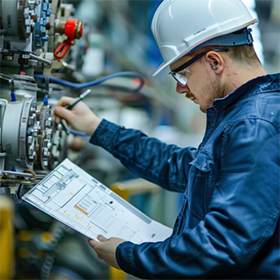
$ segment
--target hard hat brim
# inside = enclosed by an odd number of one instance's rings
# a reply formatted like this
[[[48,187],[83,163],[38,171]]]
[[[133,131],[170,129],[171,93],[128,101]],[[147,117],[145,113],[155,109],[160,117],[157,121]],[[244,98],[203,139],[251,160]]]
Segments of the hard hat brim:
[[[172,62],[165,62],[167,63],[162,63],[155,72],[152,76],[154,77],[155,76],[161,72],[163,70],[169,66]]]

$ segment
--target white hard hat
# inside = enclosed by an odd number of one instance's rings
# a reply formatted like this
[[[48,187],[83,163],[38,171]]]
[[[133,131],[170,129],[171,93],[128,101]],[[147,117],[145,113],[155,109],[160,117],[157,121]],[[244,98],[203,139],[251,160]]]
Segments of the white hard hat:
[[[151,29],[164,61],[153,75],[154,76],[183,56],[201,47],[208,45],[219,45],[228,46],[248,44],[252,43],[253,39],[250,33],[252,29],[247,29],[248,26],[257,22],[258,20],[252,17],[247,8],[241,0],[164,0],[157,9],[152,20]]]

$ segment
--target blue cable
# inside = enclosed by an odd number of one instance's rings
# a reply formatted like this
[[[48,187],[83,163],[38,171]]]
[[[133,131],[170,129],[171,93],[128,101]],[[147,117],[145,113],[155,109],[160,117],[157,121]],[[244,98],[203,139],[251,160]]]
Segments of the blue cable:
[[[88,88],[102,83],[106,81],[107,80],[118,77],[127,76],[134,77],[139,79],[141,83],[140,84],[137,88],[131,90],[132,92],[136,92],[140,90],[143,86],[145,81],[144,82],[144,77],[138,73],[134,72],[121,72],[119,73],[113,74],[97,80],[86,83],[80,83],[82,84],[69,82],[61,79],[49,76],[47,76],[48,80],[50,81],[64,86],[76,89]],[[88,135],[84,133],[72,130],[69,130],[70,133],[74,135],[84,137],[88,137]],[[46,80],[46,75],[35,75],[34,78],[37,79]]]
[[[52,82],[68,87],[76,89],[88,88],[102,83],[107,80],[118,77],[127,76],[134,77],[139,79],[141,83],[140,84],[137,88],[131,90],[132,92],[136,92],[140,90],[143,86],[145,81],[144,82],[144,77],[138,73],[134,72],[121,72],[119,73],[113,74],[97,80],[85,83],[74,83],[63,80],[58,78],[52,77],[50,75],[49,80]],[[45,75],[35,75],[34,78],[38,79],[45,80]]]
[[[83,132],[76,131],[69,129],[68,128],[69,133],[70,133],[77,136],[84,137],[90,137],[85,133],[81,133]]]

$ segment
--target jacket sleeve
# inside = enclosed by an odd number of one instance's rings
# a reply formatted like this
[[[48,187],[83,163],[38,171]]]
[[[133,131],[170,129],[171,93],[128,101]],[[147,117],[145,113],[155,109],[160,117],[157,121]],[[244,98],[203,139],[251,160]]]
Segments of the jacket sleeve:
[[[192,216],[192,221],[197,220],[196,226],[186,222],[188,215],[193,215],[188,208],[190,204],[182,209],[185,222],[181,224],[181,229],[162,242],[152,243],[143,243],[138,245],[128,242],[120,244],[117,248],[116,255],[118,263],[123,270],[140,278],[171,279],[182,279],[229,278],[242,275],[246,278],[246,272],[252,261],[266,244],[270,238],[279,238],[275,232],[279,216],[280,194],[279,186],[280,178],[279,132],[273,125],[254,120],[248,120],[231,126],[224,134],[220,143],[220,161],[216,165],[218,169],[218,177],[214,180],[212,199],[208,209],[203,219]],[[270,278],[277,268],[266,267],[266,279]],[[275,267],[279,266],[279,259],[276,258]]]
[[[175,145],[167,145],[154,138],[149,137],[140,131],[139,130],[129,129],[116,125],[103,119],[98,128],[92,136],[90,140],[90,143],[100,146],[109,152],[115,157],[129,170],[137,176],[138,176],[154,183],[168,190],[184,192],[187,182],[188,164],[183,168],[183,162],[188,161],[192,161],[197,152],[197,148],[192,148],[184,149],[180,148]]]

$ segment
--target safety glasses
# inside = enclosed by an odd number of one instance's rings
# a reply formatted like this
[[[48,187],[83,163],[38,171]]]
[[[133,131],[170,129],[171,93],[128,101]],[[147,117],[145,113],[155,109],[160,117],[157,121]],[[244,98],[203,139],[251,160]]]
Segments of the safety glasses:
[[[229,50],[225,48],[223,49],[211,49],[203,52],[199,54],[190,60],[174,70],[168,73],[182,86],[186,86],[190,75],[191,71],[187,70],[186,68],[188,67],[196,61],[198,60],[205,55],[210,51],[221,52],[226,52]],[[182,73],[177,73],[183,70],[185,69],[186,70]]]

